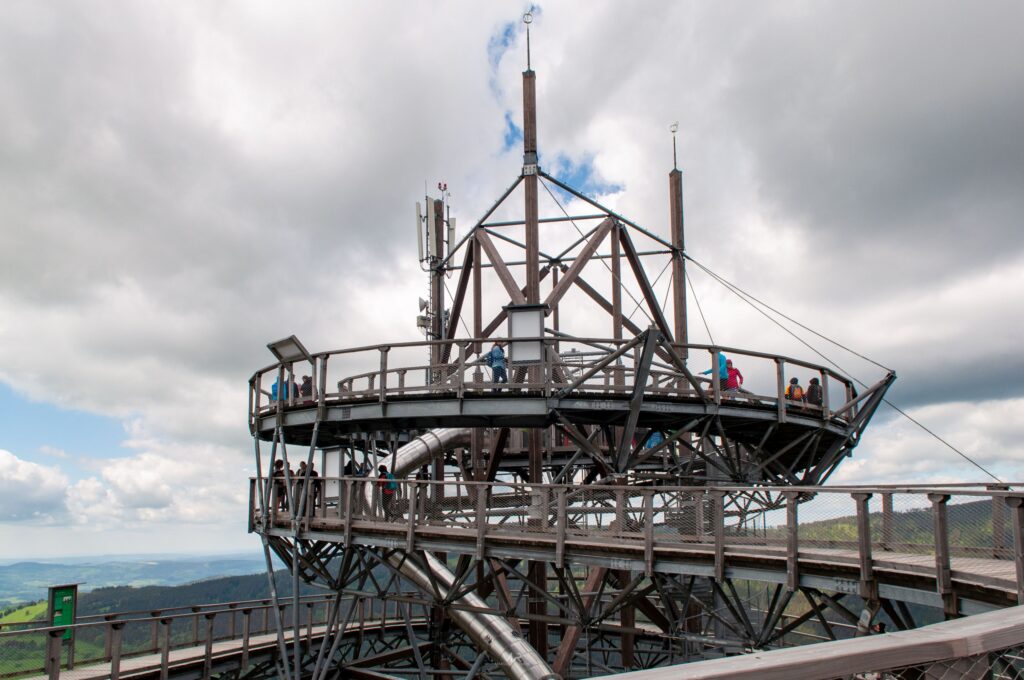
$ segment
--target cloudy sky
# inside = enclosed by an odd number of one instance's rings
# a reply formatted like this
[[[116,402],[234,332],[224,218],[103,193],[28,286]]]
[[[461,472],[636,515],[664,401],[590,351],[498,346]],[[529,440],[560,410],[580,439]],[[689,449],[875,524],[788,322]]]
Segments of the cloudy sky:
[[[520,7],[514,3],[51,3],[5,1],[0,19],[0,558],[102,553],[252,550],[258,542],[245,533],[245,497],[254,459],[245,420],[247,378],[271,359],[265,343],[295,332],[313,350],[416,338],[416,300],[427,288],[416,259],[412,214],[425,186],[447,181],[460,225],[471,225],[519,173],[520,74],[526,62]],[[819,331],[897,371],[893,401],[1004,479],[1024,479],[1024,356],[1020,351],[1024,278],[1024,6],[1016,2],[700,3],[587,1],[539,3],[532,31],[533,67],[537,70],[541,164],[666,237],[670,123],[679,120],[679,155],[685,178],[687,250],[696,260]],[[882,410],[861,446],[836,477],[846,482],[985,481],[984,474],[889,410]],[[818,359],[694,267],[693,286],[716,342]],[[810,336],[806,338],[851,374],[871,382],[879,370]],[[694,313],[692,340],[709,340]]]

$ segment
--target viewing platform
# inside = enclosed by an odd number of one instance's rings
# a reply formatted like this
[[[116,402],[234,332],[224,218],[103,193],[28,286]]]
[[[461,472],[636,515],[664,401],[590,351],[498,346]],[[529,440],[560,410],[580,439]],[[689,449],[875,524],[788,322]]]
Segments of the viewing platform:
[[[316,432],[316,447],[349,446],[355,435],[380,430],[420,430],[438,427],[554,427],[566,442],[581,446],[609,470],[623,471],[688,435],[699,438],[723,437],[736,446],[723,445],[723,458],[744,458],[744,465],[702,460],[700,468],[717,467],[723,476],[736,482],[775,478],[786,483],[818,483],[851,450],[894,377],[892,373],[860,393],[850,379],[828,368],[783,356],[728,347],[671,344],[658,330],[651,329],[629,340],[559,336],[407,342],[332,351],[308,356],[306,360],[273,365],[260,370],[250,379],[249,422],[252,433],[264,441],[272,440],[278,427],[285,442],[309,447]],[[541,346],[540,361],[509,363],[509,384],[496,385],[480,357],[484,346],[494,342],[531,342]],[[580,428],[587,425],[626,428],[639,443],[629,451],[599,451]],[[816,377],[822,386],[820,404],[787,399],[786,387],[794,376],[803,384]],[[728,390],[720,377],[722,356],[727,356],[747,377],[739,389]],[[436,365],[422,360],[437,351],[450,359]],[[277,399],[274,384],[293,386]],[[656,431],[660,445],[643,446]],[[308,375],[305,393],[299,385],[301,375]],[[751,479],[747,462],[759,469]]]

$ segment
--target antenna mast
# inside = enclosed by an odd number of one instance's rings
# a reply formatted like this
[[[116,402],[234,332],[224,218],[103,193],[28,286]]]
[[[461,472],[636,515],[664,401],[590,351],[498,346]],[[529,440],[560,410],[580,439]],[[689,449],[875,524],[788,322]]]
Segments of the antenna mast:
[[[683,360],[687,358],[688,329],[687,324],[684,226],[682,186],[682,174],[678,167],[676,147],[676,136],[679,126],[678,122],[673,122],[669,128],[672,134],[673,152],[673,169],[669,174],[671,239],[673,246],[672,266],[673,274],[674,340],[681,353]]]

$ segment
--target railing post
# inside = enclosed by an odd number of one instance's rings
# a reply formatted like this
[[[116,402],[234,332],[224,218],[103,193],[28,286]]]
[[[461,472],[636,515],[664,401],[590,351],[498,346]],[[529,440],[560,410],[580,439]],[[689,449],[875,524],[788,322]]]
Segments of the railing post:
[[[858,546],[860,573],[860,595],[863,599],[874,602],[878,600],[877,587],[873,574],[873,564],[869,506],[869,500],[873,494],[866,492],[856,492],[851,495],[856,503],[856,509],[858,533]]]
[[[783,492],[786,500],[787,534],[787,588],[793,592],[799,587],[799,560],[798,502],[799,492]]]
[[[724,555],[725,529],[725,519],[724,502],[725,492],[721,491],[711,491],[713,506],[714,538],[714,565],[715,579],[720,581],[724,579],[725,560]]]
[[[1005,503],[1011,511],[1011,518],[1013,542],[1013,550],[1016,574],[1017,592],[1017,600],[1019,605],[1024,605],[1024,496],[1009,496],[1005,498]]]
[[[882,492],[882,539],[881,546],[883,550],[888,551],[893,550],[894,533],[893,510],[893,492]]]
[[[415,544],[416,508],[415,500],[419,491],[419,485],[417,481],[412,481],[406,485],[407,491],[408,517],[406,543],[407,552],[411,554],[414,550]]]
[[[649,577],[653,575],[653,564],[654,558],[653,549],[654,521],[653,500],[654,492],[650,491],[644,494],[644,556],[646,575]]]
[[[479,561],[484,558],[486,533],[488,528],[488,519],[487,510],[489,502],[491,486],[477,486],[476,522],[477,526],[476,547],[476,557]]]
[[[398,375],[398,394],[403,396],[405,388],[405,378],[407,371],[406,369],[400,369],[397,371]]]
[[[106,628],[104,639],[104,660],[109,660],[111,658],[112,650],[112,628],[108,625]],[[108,624],[116,619],[117,614],[108,614],[104,616],[104,621],[108,623]]]
[[[822,402],[821,406],[822,410],[822,418],[826,421],[830,419],[830,412],[829,389],[828,376],[829,374],[827,370],[822,370],[820,374],[821,378]]]
[[[950,559],[948,540],[948,510],[947,505],[950,495],[941,493],[929,493],[927,498],[931,501],[933,508],[933,519],[936,573],[936,588],[943,600],[945,613],[947,618],[955,617],[958,613],[956,597],[952,589]]]
[[[161,610],[155,610],[150,612],[150,617],[154,619],[151,624],[151,650],[154,654],[159,651],[159,621],[158,619],[161,613]]]
[[[467,343],[459,343],[459,353],[457,373],[457,394],[460,399],[463,397],[465,388],[465,372],[467,357]]]
[[[62,640],[65,629],[54,630],[49,631],[46,643],[46,669],[49,680],[56,680],[60,677],[61,663]]]
[[[249,665],[249,650],[251,630],[251,620],[252,608],[246,608],[242,610],[243,618],[242,627],[241,670],[246,670]]]
[[[192,645],[195,646],[199,644],[199,617],[200,607],[192,606],[191,611],[193,612],[192,641]]]
[[[387,377],[388,355],[390,347],[380,347],[380,367],[379,390],[379,402],[382,404],[386,403],[387,399],[386,393],[387,389]]]
[[[776,367],[777,389],[777,419],[779,423],[786,423],[785,382],[784,361],[780,358],[775,358]]]
[[[1006,534],[1005,521],[1006,509],[1005,498],[1001,496],[993,495],[990,501],[992,516],[992,554],[993,558],[998,559],[1003,556],[1006,545]],[[987,485],[987,490],[992,491],[1006,491],[1010,489],[1007,485]]]
[[[716,348],[711,348],[712,358],[712,377],[713,397],[716,405],[721,405],[721,393],[722,387],[720,377],[720,353]]]
[[[350,479],[345,479],[344,484],[344,543],[346,548],[350,548],[352,539],[351,534],[351,529],[354,498],[354,480]]]
[[[565,487],[557,489],[557,506],[556,515],[557,529],[556,540],[555,563],[561,569],[564,565],[564,556],[567,526],[567,500]],[[623,497],[619,491],[616,495],[619,504],[616,510],[616,516],[621,510],[621,502]],[[621,524],[618,530],[622,530]]]
[[[169,673],[169,657],[172,619],[168,618],[161,618],[159,622],[161,627],[160,652],[161,659],[160,670],[160,680],[167,680]]]
[[[203,666],[203,680],[209,680],[212,672],[212,655],[213,639],[214,619],[217,613],[207,613],[203,615],[206,620],[206,636],[204,649]]]
[[[120,671],[120,666],[122,642],[122,632],[125,622],[111,622],[111,647],[110,670],[110,680],[118,680]]]

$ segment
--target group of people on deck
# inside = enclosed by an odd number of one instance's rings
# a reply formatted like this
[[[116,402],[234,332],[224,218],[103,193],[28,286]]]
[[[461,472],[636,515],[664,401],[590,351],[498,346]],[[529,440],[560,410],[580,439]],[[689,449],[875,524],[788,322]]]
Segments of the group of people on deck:
[[[306,461],[300,461],[298,469],[293,471],[285,466],[285,461],[279,458],[275,461],[273,473],[275,498],[272,504],[275,510],[287,511],[289,507],[287,480],[291,479],[295,485],[296,499],[301,499],[304,491],[307,476],[310,482],[309,495],[306,502],[306,511],[309,515],[317,505],[321,495],[321,487],[318,473],[311,462],[307,467]]]
[[[280,379],[276,380],[272,386],[271,393],[271,402],[283,401],[288,400],[290,395],[295,395],[302,399],[312,399],[313,395],[313,384],[311,376],[304,375],[300,386],[293,380],[285,381],[282,385]]]
[[[785,398],[790,401],[800,402],[817,406],[821,406],[823,402],[823,392],[819,378],[815,377],[810,379],[808,386],[806,390],[801,386],[798,377],[792,377],[785,391]],[[733,361],[720,352],[718,356],[719,382],[723,391],[728,392],[738,392],[743,384],[743,374],[733,365]],[[702,372],[702,376],[714,373],[712,368]]]

